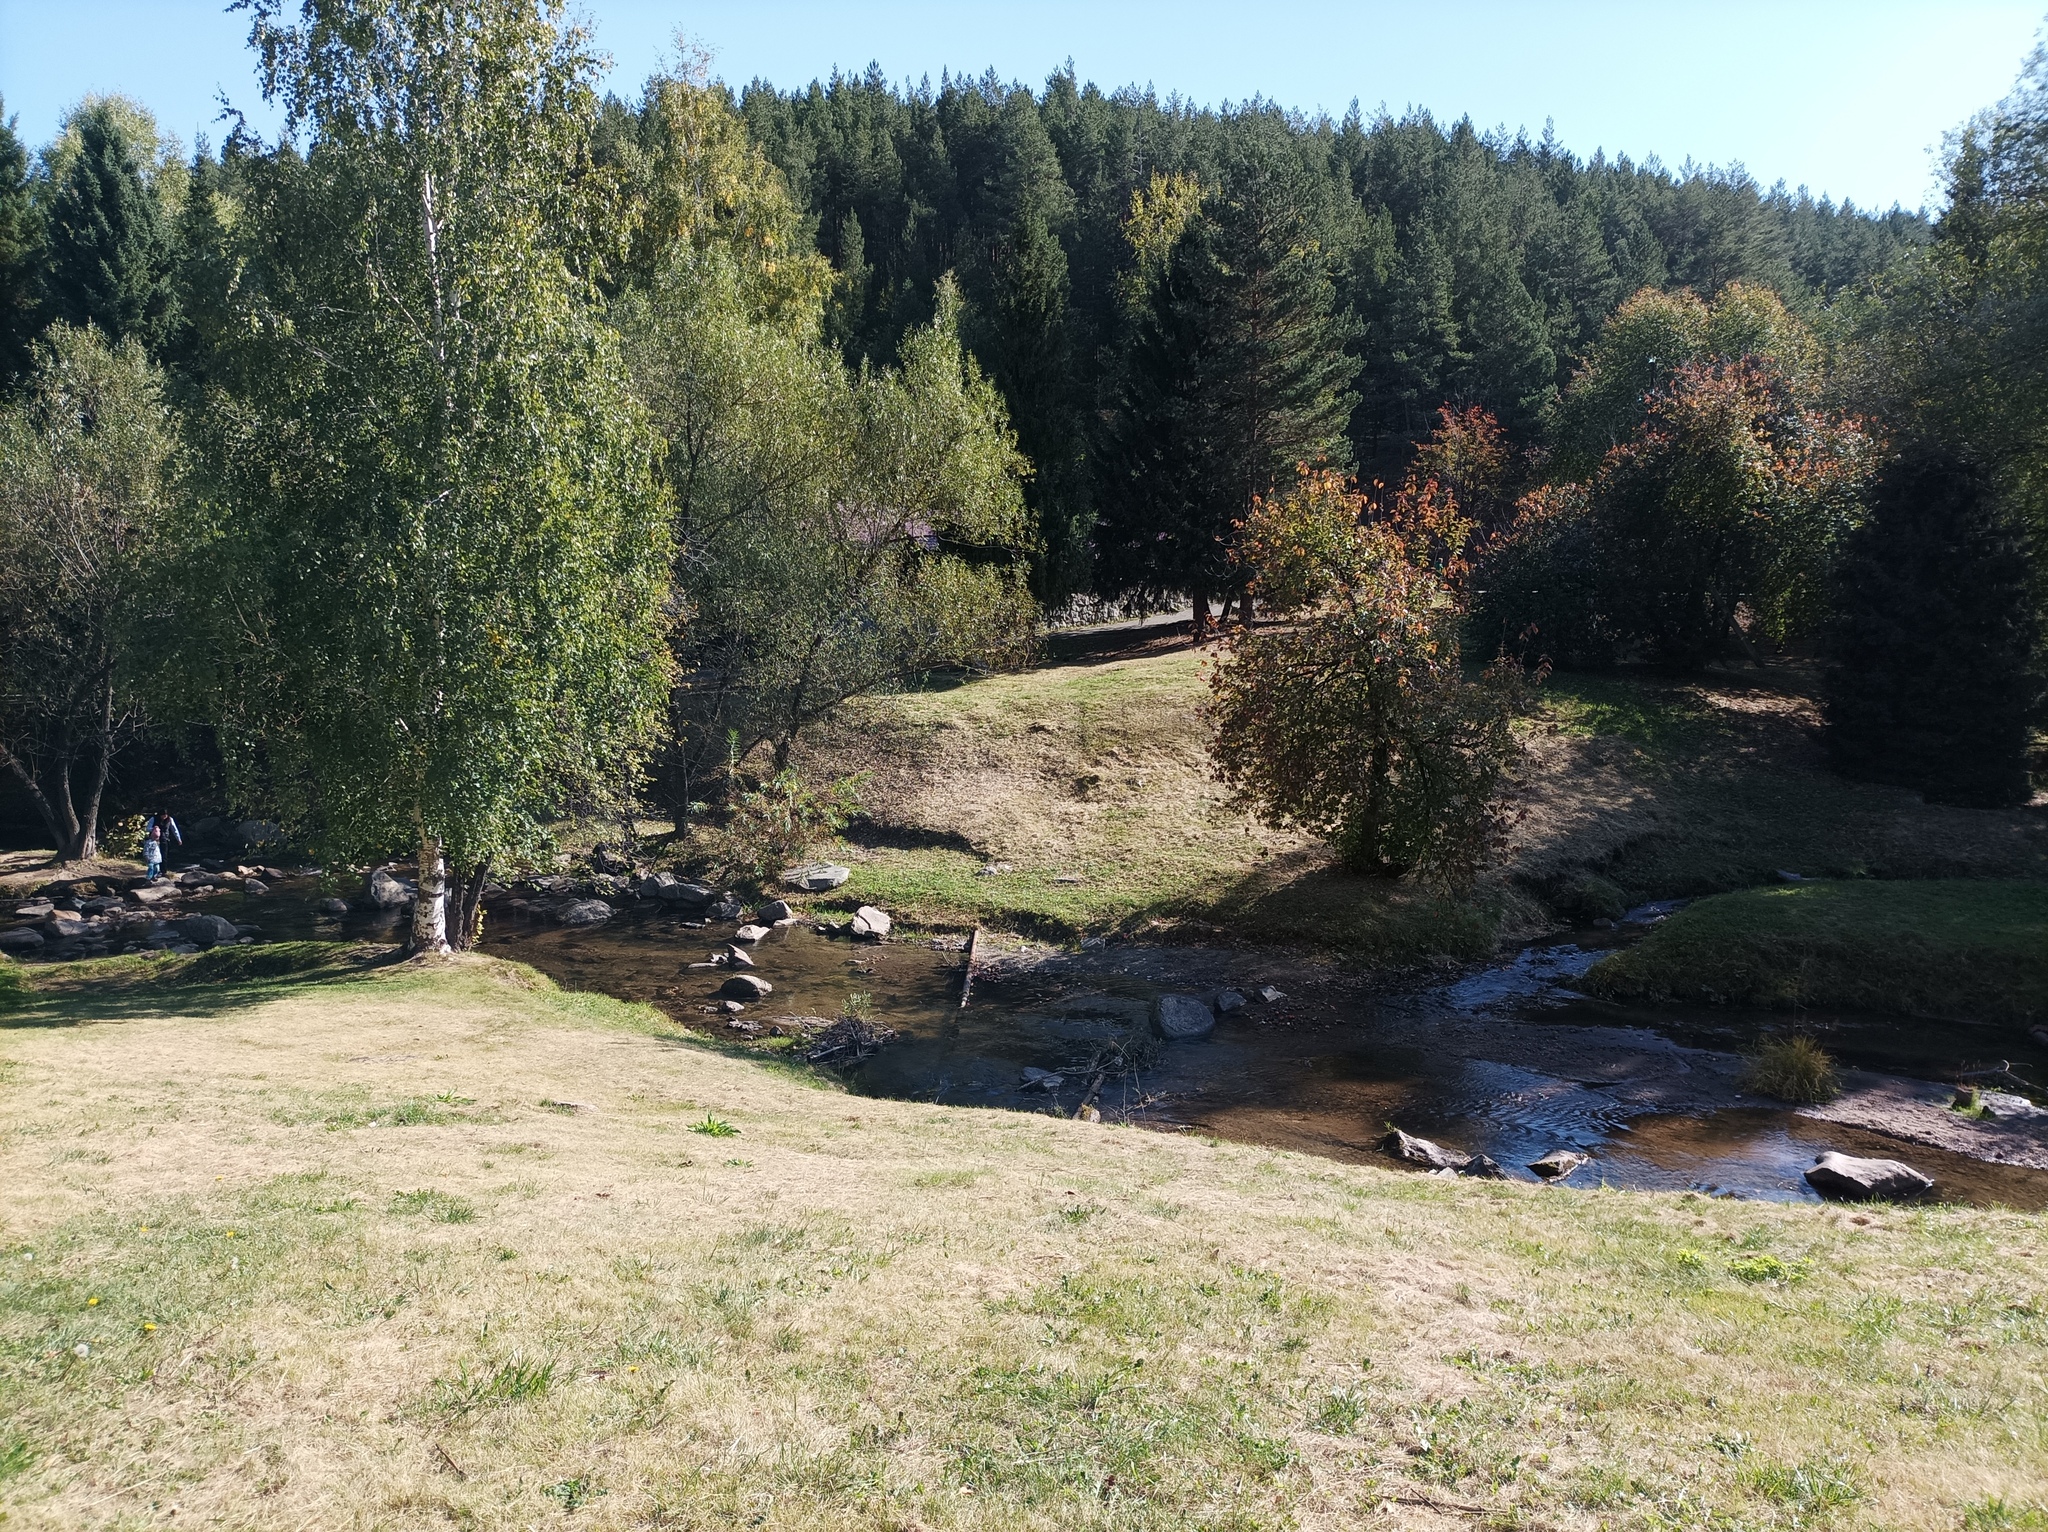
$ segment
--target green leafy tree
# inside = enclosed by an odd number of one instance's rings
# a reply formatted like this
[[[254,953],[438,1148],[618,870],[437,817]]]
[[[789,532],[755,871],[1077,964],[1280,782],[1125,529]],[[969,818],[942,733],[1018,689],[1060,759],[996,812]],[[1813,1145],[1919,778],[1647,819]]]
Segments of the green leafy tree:
[[[254,0],[253,42],[294,141],[250,162],[236,225],[246,260],[240,350],[223,360],[206,403],[207,493],[186,564],[212,616],[197,646],[233,784],[342,856],[370,858],[408,847],[420,868],[411,940],[423,952],[470,940],[473,897],[493,861],[536,853],[564,806],[622,792],[658,726],[668,673],[662,630],[670,551],[669,512],[653,470],[657,444],[630,390],[615,338],[597,319],[571,269],[591,269],[591,251],[573,245],[602,221],[585,202],[596,62],[555,5],[525,0],[309,0],[297,25],[284,20],[281,0]],[[463,881],[465,918],[448,927],[449,864]]]
[[[114,760],[139,727],[142,655],[157,644],[147,619],[166,610],[161,580],[174,435],[159,376],[133,338],[113,348],[96,329],[58,324],[36,348],[36,365],[21,396],[0,412],[0,770],[27,793],[54,846],[66,860],[91,858],[97,853],[100,805]]]
[[[148,162],[157,145],[138,142],[133,124],[112,98],[92,101],[71,122],[76,147],[54,164],[54,190],[47,222],[46,305],[54,319],[76,326],[94,325],[115,341],[133,336],[153,351],[163,345],[174,320],[170,246],[164,212],[148,181]]]
[[[1111,587],[1151,596],[1185,592],[1195,600],[1197,634],[1204,634],[1210,597],[1242,593],[1246,578],[1229,556],[1236,524],[1302,464],[1340,464],[1348,460],[1352,327],[1336,310],[1335,291],[1317,235],[1313,188],[1289,149],[1260,142],[1183,228],[1145,305],[1102,442],[1103,478],[1099,558]]]
[[[1213,678],[1214,761],[1239,805],[1276,824],[1298,826],[1329,841],[1347,870],[1387,876],[1419,869],[1457,882],[1471,877],[1495,850],[1505,826],[1501,794],[1518,750],[1510,726],[1523,686],[1518,666],[1498,664],[1473,681],[1463,671],[1458,634],[1462,614],[1455,581],[1465,526],[1440,495],[1417,493],[1383,513],[1336,474],[1307,472],[1288,493],[1259,500],[1245,528],[1240,554],[1253,571],[1256,596],[1283,625],[1235,633]]]
[[[1825,703],[1828,745],[1844,774],[1916,788],[1932,800],[1987,808],[2024,804],[2032,793],[2027,761],[2033,714],[2043,694],[2037,656],[2040,632],[2024,539],[2012,516],[2002,510],[1988,475],[1945,449],[1916,444],[1888,463],[1873,488],[1869,517],[1847,542],[1838,575],[1839,613],[1830,636],[1831,665]]]
[[[1020,484],[1024,466],[1008,430],[1001,399],[960,347],[958,296],[942,287],[937,320],[905,337],[899,367],[852,373],[813,327],[790,328],[750,313],[740,282],[723,258],[682,253],[653,288],[620,306],[641,393],[668,445],[666,468],[677,515],[677,586],[691,619],[676,635],[677,678],[666,789],[678,809],[735,785],[723,777],[731,763],[765,747],[781,772],[801,731],[847,698],[939,667],[1000,664],[1027,645],[1034,613],[1021,562],[1032,541]]]
[[[30,367],[30,347],[37,325],[38,275],[42,238],[28,176],[28,155],[16,131],[16,119],[0,117],[0,388],[25,375]]]

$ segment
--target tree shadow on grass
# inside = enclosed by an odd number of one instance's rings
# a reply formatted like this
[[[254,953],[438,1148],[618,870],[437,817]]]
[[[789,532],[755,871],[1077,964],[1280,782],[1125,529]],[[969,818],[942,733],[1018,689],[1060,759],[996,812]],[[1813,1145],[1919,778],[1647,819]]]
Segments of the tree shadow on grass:
[[[352,981],[405,960],[395,949],[358,944],[307,941],[217,948],[195,954],[140,954],[13,969],[16,985],[0,987],[0,1031],[80,1026],[158,1017],[208,1017],[260,1006],[295,988]]]

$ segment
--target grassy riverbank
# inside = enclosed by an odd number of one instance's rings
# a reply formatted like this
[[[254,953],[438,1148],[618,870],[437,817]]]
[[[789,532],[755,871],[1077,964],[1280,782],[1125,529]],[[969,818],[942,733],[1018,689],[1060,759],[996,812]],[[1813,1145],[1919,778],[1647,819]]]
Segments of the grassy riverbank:
[[[1586,976],[1587,988],[1611,998],[1650,1003],[1698,1003],[1890,1013],[1950,1019],[2027,1024],[2048,1020],[2048,882],[1947,880],[1919,882],[1829,881],[1741,891],[1704,900],[1671,917],[1637,945],[1602,962]]]
[[[1463,899],[1336,872],[1320,845],[1233,814],[1210,770],[1203,713],[1209,657],[1168,639],[1146,645],[929,692],[852,703],[811,745],[805,764],[815,776],[866,772],[869,818],[833,850],[856,870],[841,899],[876,902],[929,925],[982,923],[1067,939],[1106,932],[1316,945],[1376,966],[1484,956],[1497,941],[1655,897],[1708,895],[1773,881],[1780,868],[1816,877],[2048,879],[2048,813],[1976,811],[1927,806],[1911,793],[1847,782],[1824,769],[1815,709],[1795,671],[1742,671],[1679,683],[1648,676],[1554,676],[1524,731],[1529,750],[1510,849],[1497,871]]]
[[[508,964],[371,969],[343,952],[300,947],[262,976],[215,962],[121,959],[45,972],[0,1031],[0,1502],[15,1527],[193,1525],[535,1525],[817,1528],[1530,1526],[2035,1527],[2048,1497],[2048,1247],[2039,1218],[1962,1210],[1835,1210],[1458,1182],[1060,1120],[865,1099],[692,1044],[655,1012],[554,989]]]

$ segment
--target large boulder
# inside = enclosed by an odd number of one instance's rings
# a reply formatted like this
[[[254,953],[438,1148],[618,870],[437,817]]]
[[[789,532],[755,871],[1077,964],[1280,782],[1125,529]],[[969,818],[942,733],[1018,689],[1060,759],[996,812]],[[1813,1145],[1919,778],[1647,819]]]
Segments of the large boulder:
[[[718,993],[723,997],[745,1001],[763,998],[772,993],[773,985],[767,980],[753,973],[736,973],[723,982]]]
[[[2029,1098],[2011,1092],[1981,1091],[1978,1095],[1978,1103],[1984,1116],[1994,1120],[2027,1120],[2048,1117],[2048,1112],[2033,1103]]]
[[[22,926],[0,931],[0,952],[23,954],[39,952],[46,943],[42,934],[31,927]]]
[[[753,917],[754,924],[772,926],[778,922],[793,919],[795,914],[787,901],[779,899],[763,902],[754,912]]]
[[[1431,1141],[1413,1136],[1397,1129],[1391,1131],[1379,1140],[1377,1146],[1382,1152],[1402,1161],[1434,1170],[1463,1171],[1471,1162],[1471,1157],[1447,1149]]]
[[[851,877],[851,868],[819,861],[786,869],[782,874],[783,880],[787,886],[806,892],[825,892],[843,885]]]
[[[1158,998],[1154,1017],[1156,1028],[1163,1037],[1173,1040],[1189,1039],[1207,1034],[1215,1026],[1215,1016],[1209,1005],[1199,997],[1181,994],[1165,994]]]
[[[180,891],[173,883],[159,883],[130,889],[130,896],[145,907],[161,905],[176,901],[180,896]]]
[[[175,922],[175,931],[187,943],[202,949],[224,944],[231,945],[238,940],[240,933],[234,923],[222,917],[210,914],[197,914],[184,917]]]
[[[892,925],[890,916],[878,908],[864,904],[856,910],[850,925],[851,934],[858,938],[881,940],[889,935]]]
[[[1934,1187],[1932,1179],[1905,1163],[1890,1159],[1862,1158],[1829,1151],[1818,1156],[1815,1164],[1804,1173],[1808,1183],[1823,1197],[1841,1200],[1895,1200],[1923,1195]]]
[[[665,902],[688,907],[698,907],[708,904],[717,896],[711,887],[697,882],[672,880],[668,883],[658,885],[657,896]]]
[[[558,918],[564,925],[585,926],[600,924],[609,919],[614,912],[611,905],[599,899],[574,900],[560,910]]]
[[[378,869],[370,875],[366,883],[365,902],[371,908],[387,910],[399,909],[413,902],[416,896],[416,887],[409,881],[398,877],[386,869]]]

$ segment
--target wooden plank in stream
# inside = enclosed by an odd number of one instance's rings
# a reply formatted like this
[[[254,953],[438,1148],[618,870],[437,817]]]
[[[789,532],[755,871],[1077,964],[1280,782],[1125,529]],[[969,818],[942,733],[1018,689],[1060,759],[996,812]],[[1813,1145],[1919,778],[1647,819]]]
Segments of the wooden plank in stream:
[[[959,1007],[965,1009],[969,1002],[973,979],[973,970],[981,929],[978,925],[970,937],[966,953]]]

